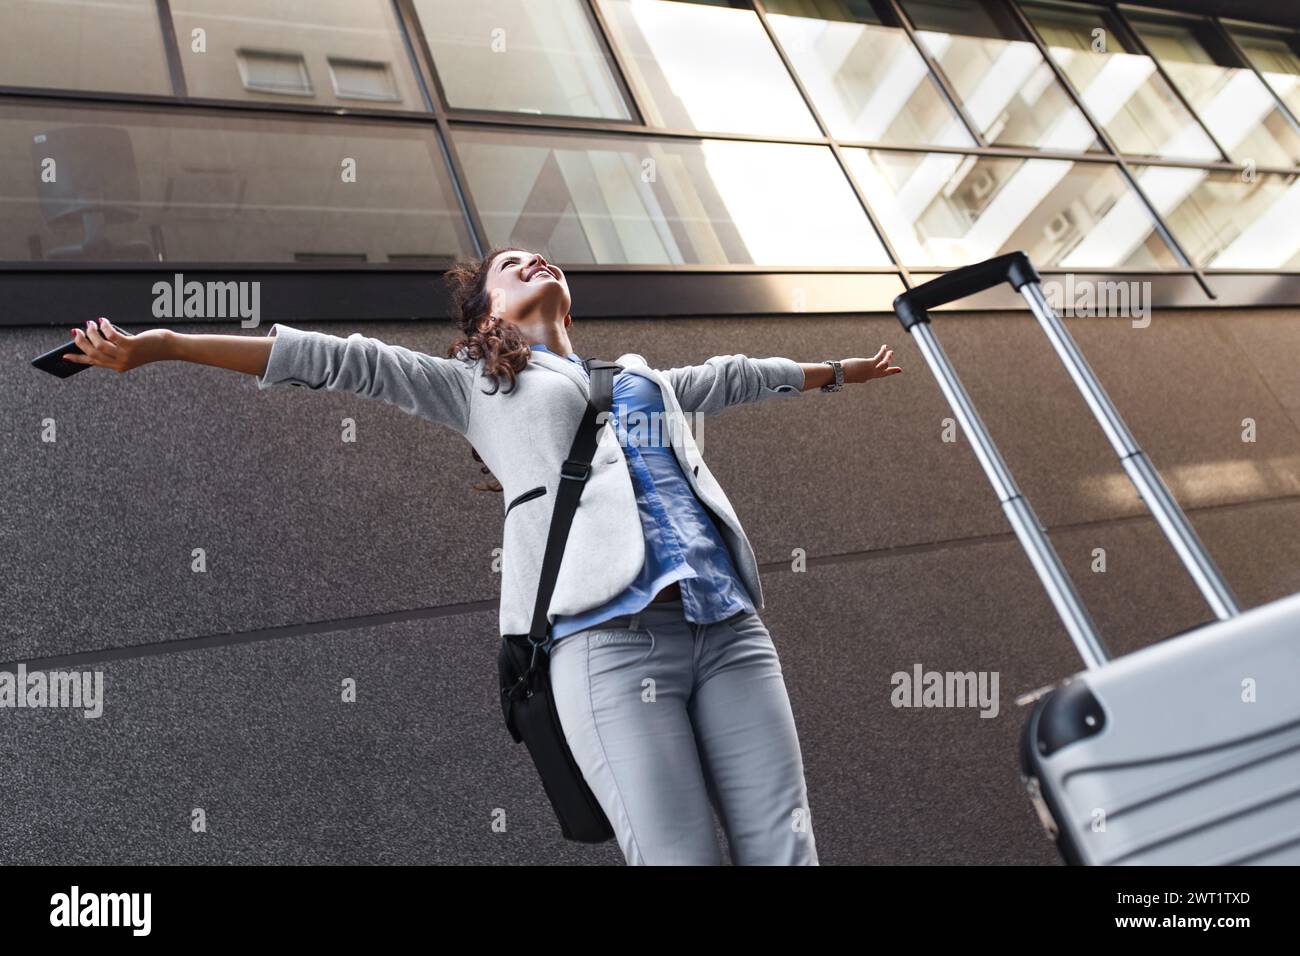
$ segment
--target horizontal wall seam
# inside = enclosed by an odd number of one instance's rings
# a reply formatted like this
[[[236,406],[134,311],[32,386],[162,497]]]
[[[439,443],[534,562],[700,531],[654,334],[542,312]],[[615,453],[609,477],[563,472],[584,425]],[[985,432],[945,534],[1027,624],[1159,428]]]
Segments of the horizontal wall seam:
[[[319,621],[234,633],[207,635],[118,648],[104,648],[45,658],[36,658],[0,663],[0,671],[14,672],[21,663],[28,671],[68,668],[82,665],[134,659],[311,635],[363,629],[412,620],[426,620],[499,610],[499,601],[494,599]],[[873,561],[905,555],[937,552],[1016,540],[1013,531],[1003,533],[948,539],[932,542],[807,557],[807,566]],[[1300,494],[1273,497],[1183,509],[1190,515],[1238,511],[1285,504],[1300,504]],[[1154,521],[1148,513],[1060,525],[1048,531],[1071,532],[1092,528],[1110,528]],[[761,573],[791,572],[787,561],[760,563]]]

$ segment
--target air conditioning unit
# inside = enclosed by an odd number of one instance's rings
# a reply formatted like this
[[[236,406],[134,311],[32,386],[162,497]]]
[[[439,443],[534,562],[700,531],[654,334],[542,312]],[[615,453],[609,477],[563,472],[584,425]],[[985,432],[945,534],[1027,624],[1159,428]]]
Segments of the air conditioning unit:
[[[1044,236],[1051,243],[1057,243],[1074,230],[1077,224],[1068,209],[1063,209],[1044,225]]]
[[[968,183],[972,198],[978,203],[982,203],[985,199],[993,193],[997,186],[997,181],[987,167],[976,167],[973,171]]]

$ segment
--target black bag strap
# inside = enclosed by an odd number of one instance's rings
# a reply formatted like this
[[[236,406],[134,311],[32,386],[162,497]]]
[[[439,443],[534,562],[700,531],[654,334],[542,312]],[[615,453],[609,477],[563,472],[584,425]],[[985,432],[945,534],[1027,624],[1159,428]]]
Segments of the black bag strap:
[[[532,671],[539,646],[551,643],[551,627],[547,614],[574,515],[588,477],[600,434],[598,418],[602,412],[608,412],[612,404],[612,383],[615,372],[623,368],[616,363],[595,359],[583,361],[590,377],[589,398],[567,459],[563,464],[544,555],[531,626],[528,638],[533,648],[533,663],[529,665]]]

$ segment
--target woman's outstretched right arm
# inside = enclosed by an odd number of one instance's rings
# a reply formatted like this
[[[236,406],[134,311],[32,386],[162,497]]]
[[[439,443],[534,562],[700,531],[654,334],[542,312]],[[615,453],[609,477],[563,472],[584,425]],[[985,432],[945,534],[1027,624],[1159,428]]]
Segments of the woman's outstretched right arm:
[[[156,361],[177,360],[216,366],[259,376],[264,375],[274,343],[273,337],[263,336],[252,337],[221,334],[182,334],[169,329],[153,329],[129,336],[102,317],[98,323],[87,322],[86,328],[73,330],[75,339],[83,354],[69,353],[64,360],[90,365],[96,365],[122,372]]]
[[[129,337],[103,320],[100,327],[92,324],[88,332],[78,332],[77,344],[87,354],[69,359],[123,371],[151,361],[176,360],[225,368],[255,376],[259,390],[285,384],[318,390],[347,391],[391,404],[408,413],[451,428],[464,435],[468,428],[471,387],[477,372],[472,364],[460,359],[437,357],[354,333],[345,338],[320,332],[304,331],[277,322],[266,335],[188,334],[160,328]]]

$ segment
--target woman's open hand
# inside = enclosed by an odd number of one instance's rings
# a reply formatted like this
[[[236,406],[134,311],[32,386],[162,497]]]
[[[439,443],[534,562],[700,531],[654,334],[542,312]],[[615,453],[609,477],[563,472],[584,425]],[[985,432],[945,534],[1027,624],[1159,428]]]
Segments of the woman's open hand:
[[[132,335],[113,327],[106,318],[100,317],[97,322],[87,321],[85,330],[78,329],[72,330],[75,341],[83,354],[68,353],[63,356],[64,360],[81,364],[103,366],[119,373],[162,358],[167,330],[155,329]]]
[[[862,383],[902,372],[901,367],[889,365],[893,355],[893,350],[882,344],[879,351],[871,358],[852,358],[843,360],[844,372],[845,383]]]

